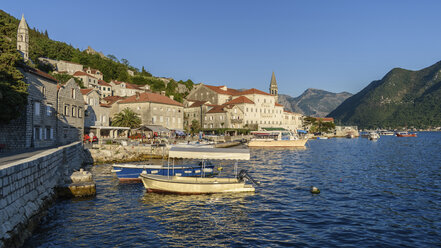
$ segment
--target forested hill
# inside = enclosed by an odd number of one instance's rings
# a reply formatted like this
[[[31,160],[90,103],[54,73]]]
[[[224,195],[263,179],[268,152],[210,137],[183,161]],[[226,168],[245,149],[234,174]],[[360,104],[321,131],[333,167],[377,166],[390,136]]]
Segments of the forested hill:
[[[49,73],[50,68],[38,63],[38,57],[44,57],[59,60],[69,61],[81,64],[85,66],[100,70],[104,76],[104,80],[108,82],[112,80],[124,81],[141,85],[149,84],[153,91],[166,91],[166,95],[174,94],[176,100],[181,101],[183,96],[176,91],[176,87],[177,83],[182,83],[191,89],[194,83],[190,80],[176,82],[173,80],[166,87],[163,81],[153,76],[143,68],[139,69],[131,66],[128,60],[124,59],[118,60],[114,55],[107,55],[108,58],[99,56],[98,54],[93,55],[74,47],[64,42],[56,41],[50,39],[50,30],[40,31],[34,28],[29,27],[29,56],[35,66]],[[17,31],[19,20],[0,9],[0,35],[13,45],[15,46]],[[128,74],[128,68],[136,73],[133,77]],[[27,20],[28,24],[32,27],[32,20]]]
[[[424,128],[441,126],[441,61],[431,66],[418,71],[412,71],[399,68],[395,68],[388,73],[380,80],[374,81],[358,93],[346,100],[327,116],[334,117],[336,121],[346,125],[356,125],[362,128],[390,128],[407,127]]]

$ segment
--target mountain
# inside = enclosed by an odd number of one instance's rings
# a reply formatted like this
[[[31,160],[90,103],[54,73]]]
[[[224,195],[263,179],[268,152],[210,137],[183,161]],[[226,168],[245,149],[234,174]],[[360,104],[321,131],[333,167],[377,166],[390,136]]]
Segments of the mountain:
[[[393,69],[389,72],[380,80],[373,81],[366,87],[358,93],[347,99],[333,111],[328,116],[334,117],[336,121],[346,125],[356,125],[362,128],[389,128],[408,127],[423,128],[437,126],[441,126],[441,61],[431,66],[418,71],[414,71],[398,68]]]
[[[281,104],[289,111],[300,113],[308,116],[323,117],[333,110],[349,97],[353,94],[346,92],[338,93],[334,93],[322,90],[309,88],[299,96],[295,98],[287,95],[279,94],[279,103]]]

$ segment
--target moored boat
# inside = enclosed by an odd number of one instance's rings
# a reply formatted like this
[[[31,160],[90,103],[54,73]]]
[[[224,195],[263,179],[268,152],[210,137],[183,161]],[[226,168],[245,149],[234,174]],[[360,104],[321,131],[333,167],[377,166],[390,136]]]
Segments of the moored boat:
[[[308,140],[306,137],[302,138],[289,131],[255,131],[250,133],[255,136],[248,142],[248,147],[304,147]]]
[[[380,136],[377,132],[370,132],[368,138],[370,140],[376,141],[377,140],[381,137]]]
[[[111,167],[113,167],[112,172],[116,173],[116,174],[120,182],[141,182],[140,175],[144,170],[146,174],[159,175],[173,175],[185,177],[191,177],[204,175],[207,176],[212,176],[214,173],[214,166],[210,161],[205,161],[204,165],[201,163],[197,165],[185,165],[170,167],[166,165],[139,164],[115,164]]]
[[[398,137],[417,137],[417,134],[415,133],[410,133],[406,132],[402,131],[404,132],[397,132],[396,135]]]
[[[215,177],[209,178],[201,176],[202,177],[191,177],[155,175],[142,173],[140,176],[147,192],[185,194],[201,194],[224,193],[249,192],[253,192],[256,190],[252,185],[246,184],[247,179],[255,183],[255,182],[244,169],[239,173],[237,173],[237,162],[235,165],[235,177],[231,178],[223,177]],[[173,147],[169,152],[169,158],[195,159],[224,160],[250,160],[249,149],[240,149],[224,148],[220,149],[214,148],[196,148],[192,149],[179,147]]]

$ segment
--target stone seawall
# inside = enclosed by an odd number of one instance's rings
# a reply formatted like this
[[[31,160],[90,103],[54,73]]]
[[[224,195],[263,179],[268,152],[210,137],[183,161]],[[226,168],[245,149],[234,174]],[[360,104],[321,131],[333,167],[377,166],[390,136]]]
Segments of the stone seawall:
[[[150,159],[160,158],[167,157],[169,148],[165,146],[163,147],[139,146],[132,146],[110,145],[94,145],[92,149],[88,149],[89,155],[89,160],[86,162],[96,164],[107,163],[130,162],[140,161],[144,161]]]
[[[46,210],[51,204],[55,198],[54,188],[58,185],[64,184],[66,179],[72,171],[80,168],[82,164],[84,156],[83,150],[81,142],[76,142],[68,145],[44,151],[34,156],[4,165],[0,166],[0,247],[20,247],[26,239],[30,237],[34,228],[35,228]]]

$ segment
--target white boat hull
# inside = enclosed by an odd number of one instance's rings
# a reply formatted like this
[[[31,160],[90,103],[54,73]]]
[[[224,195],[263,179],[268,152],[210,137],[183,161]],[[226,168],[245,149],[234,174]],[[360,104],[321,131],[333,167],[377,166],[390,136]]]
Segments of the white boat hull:
[[[250,192],[254,192],[255,188],[251,185],[246,185],[245,182],[240,182],[235,178],[220,178],[184,177],[174,176],[170,177],[157,175],[151,175],[141,174],[141,179],[148,192],[168,193],[183,194],[201,194],[224,193]]]
[[[307,139],[291,140],[253,140],[253,139],[249,141],[248,146],[251,147],[304,147],[306,143],[308,140]]]

